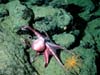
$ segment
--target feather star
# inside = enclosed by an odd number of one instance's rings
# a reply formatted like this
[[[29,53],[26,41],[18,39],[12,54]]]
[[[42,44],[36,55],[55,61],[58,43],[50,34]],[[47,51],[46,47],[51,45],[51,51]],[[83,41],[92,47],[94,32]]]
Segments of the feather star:
[[[38,32],[29,26],[25,26],[21,29],[25,29],[23,30],[27,29],[31,30],[37,37],[37,39],[33,41],[31,46],[33,50],[34,50],[38,53],[36,54],[40,54],[42,52],[44,57],[45,65],[45,67],[47,67],[50,60],[49,58],[50,56],[54,56],[55,58],[62,67],[65,66],[63,64],[58,57],[56,53],[57,53],[58,49],[63,49],[61,46],[57,45],[52,42],[50,42],[50,40],[48,37],[44,37]],[[48,41],[48,40],[49,40],[49,41]]]

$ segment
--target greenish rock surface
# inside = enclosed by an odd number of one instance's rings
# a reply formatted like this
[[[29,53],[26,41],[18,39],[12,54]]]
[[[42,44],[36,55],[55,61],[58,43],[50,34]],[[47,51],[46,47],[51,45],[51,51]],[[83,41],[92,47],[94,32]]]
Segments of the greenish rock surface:
[[[71,34],[63,33],[61,34],[55,35],[53,36],[53,40],[58,44],[62,46],[67,48],[68,47],[75,41],[75,37]]]
[[[21,26],[24,22],[24,24],[29,20],[26,20],[22,19],[22,10],[24,10],[25,6],[21,5],[19,1],[13,1],[10,3],[6,4],[5,8],[9,11],[9,15],[4,17],[5,18],[0,18],[3,20],[0,20],[0,56],[1,54],[0,59],[0,75],[26,75],[30,74],[31,75],[35,73],[34,68],[33,69],[31,65],[30,67],[30,63],[29,63],[27,58],[29,58],[25,55],[27,51],[25,53],[24,48],[24,46],[22,41],[18,34],[16,34],[15,30],[16,30],[18,26],[19,28],[19,24]]]
[[[1,4],[0,7],[0,18],[4,17],[8,14],[4,4]]]
[[[49,64],[45,69],[44,64],[44,60],[43,56],[38,56],[40,57],[37,57],[36,61],[33,62],[33,65],[37,68],[35,69],[39,71],[38,72],[42,75],[49,75],[53,74],[60,75],[67,75],[66,72],[62,67],[53,56],[51,59]],[[72,54],[62,51],[60,55],[62,61],[65,62],[67,56],[70,55]],[[69,55],[67,55],[67,54],[68,54]]]
[[[91,49],[96,48],[94,46],[95,42],[91,34],[87,31],[85,32],[86,34],[80,42],[81,44],[80,45],[85,47],[88,48],[93,48]],[[86,40],[87,39],[89,40]]]
[[[76,52],[74,53],[79,54],[82,59],[82,63],[81,70],[79,74],[82,75],[95,75],[97,71],[96,70],[95,60],[96,58],[95,59],[96,54],[95,50],[91,49],[87,49],[80,47],[78,47],[73,50]],[[90,71],[91,71],[91,72],[90,73]]]
[[[83,18],[84,20],[88,21],[90,19],[91,15],[89,11],[85,11],[81,13],[79,13],[79,16]]]
[[[30,66],[28,61],[27,60],[27,56],[26,56],[24,51],[24,47],[21,41],[19,36],[12,32],[11,29],[12,29],[9,24],[11,24],[10,22],[7,26],[8,21],[6,20],[1,23],[0,24],[0,31],[1,29],[0,34],[0,56],[1,54],[0,59],[0,75],[21,75],[34,74],[33,68],[30,67],[32,66]]]
[[[99,16],[100,16],[99,11],[100,13],[100,7],[97,11],[92,14],[92,15]]]
[[[89,19],[91,15],[90,12],[94,10],[95,6],[93,2],[90,0],[85,1],[87,0],[68,0],[68,4],[73,4],[77,6],[82,7],[81,10],[84,12],[79,13],[79,16],[86,20],[90,20]]]
[[[86,36],[83,38],[86,42],[89,47],[90,45],[90,49],[91,47],[95,48],[95,46],[100,53],[100,23],[99,25],[100,18],[97,19],[95,19],[89,22],[87,27],[86,30]],[[89,40],[86,40],[87,39]]]
[[[50,6],[44,7],[45,6],[41,7],[34,6],[32,7],[35,17],[35,19],[43,18],[40,20],[35,22],[35,24],[33,25],[35,29],[36,29],[42,32],[43,31],[48,31],[53,30],[57,27],[63,29],[64,29],[65,26],[66,28],[66,24],[67,26],[70,22],[72,18],[72,16],[68,13],[66,12],[62,9],[54,8]]]
[[[13,27],[11,28],[16,28],[12,30],[14,30],[18,28],[22,25],[22,26],[28,24],[29,21],[31,17],[30,10],[26,7],[22,5],[21,5],[19,1],[15,0],[16,1],[11,1],[11,2],[6,4],[6,7],[9,12],[9,17],[12,24],[9,24]],[[25,13],[25,11],[26,11],[26,12]],[[28,16],[27,17],[27,15],[28,15]],[[25,16],[26,16],[26,17],[25,18]]]
[[[98,0],[47,0],[0,0],[0,75],[100,75],[99,69],[100,69],[99,65],[100,65],[100,37],[100,6],[100,1]],[[30,45],[36,38],[32,32],[28,30],[23,31],[22,32],[21,27],[26,25],[30,25],[31,26],[42,34],[44,35],[46,32],[49,36],[51,41],[52,40],[55,44],[58,44],[63,47],[67,49],[65,50],[61,50],[60,55],[59,55],[65,67],[65,69],[63,69],[59,63],[58,63],[54,57],[52,57],[47,67],[45,69],[44,64],[44,59],[43,55],[38,56],[35,61],[35,51],[31,49]],[[70,49],[69,50],[69,51],[66,50]]]
[[[37,61],[33,62],[33,64],[39,72],[41,75],[49,75],[53,74],[60,75],[68,75],[66,74],[71,75],[78,75],[76,74],[85,75],[95,75],[96,73],[96,71],[95,58],[96,54],[95,51],[91,49],[87,49],[80,47],[78,47],[72,50],[74,51],[71,53],[66,52],[68,51],[64,52],[66,51],[62,51],[60,56],[64,64],[70,64],[71,63],[70,59],[72,59],[72,61],[73,63],[73,59],[74,57],[76,64],[74,66],[70,67],[67,66],[68,68],[65,67],[64,71],[63,69],[60,65],[53,56],[53,59],[52,57],[49,64],[47,68],[44,67],[44,60],[43,56],[39,56],[36,60]],[[69,58],[70,63],[67,63],[66,60],[68,60]],[[73,57],[73,58],[70,58],[72,57]]]
[[[56,7],[60,7],[64,5],[68,5],[68,1],[66,0],[53,0],[48,4],[51,6]]]
[[[65,5],[69,4],[68,3],[67,0],[21,0],[19,1],[26,2],[27,2],[27,4],[37,5],[42,6],[49,6],[47,5],[54,7],[59,7]]]

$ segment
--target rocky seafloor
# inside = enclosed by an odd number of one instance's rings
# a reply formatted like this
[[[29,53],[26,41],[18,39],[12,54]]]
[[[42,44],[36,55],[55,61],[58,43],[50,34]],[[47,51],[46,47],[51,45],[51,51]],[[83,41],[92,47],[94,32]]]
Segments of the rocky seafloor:
[[[100,24],[100,0],[0,0],[0,75],[100,75]],[[39,55],[34,61],[35,54],[36,52],[32,49],[30,45],[36,38],[36,37],[32,32],[28,30],[22,31],[21,28],[23,26],[27,26],[27,25],[31,26],[38,31],[43,35],[47,34],[54,43],[66,48],[66,52],[65,50],[61,50],[59,54],[59,56],[63,63],[65,68],[63,70],[62,68],[53,56],[51,59],[47,67],[44,67],[44,60],[43,55]]]

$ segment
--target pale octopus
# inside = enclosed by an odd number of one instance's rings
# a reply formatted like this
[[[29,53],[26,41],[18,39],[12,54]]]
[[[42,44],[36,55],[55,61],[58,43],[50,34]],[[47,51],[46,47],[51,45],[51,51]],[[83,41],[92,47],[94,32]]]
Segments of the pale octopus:
[[[21,28],[25,30],[26,29],[27,29],[31,30],[37,37],[37,39],[33,41],[31,45],[32,49],[36,51],[37,55],[38,54],[42,52],[44,56],[45,66],[46,67],[47,67],[50,59],[49,58],[50,56],[54,56],[55,58],[62,67],[63,67],[63,63],[61,61],[58,57],[57,55],[57,51],[60,49],[62,49],[64,48],[60,46],[56,44],[55,44],[52,42],[51,41],[48,37],[45,37],[43,36],[38,32],[31,27],[29,26],[25,26]]]

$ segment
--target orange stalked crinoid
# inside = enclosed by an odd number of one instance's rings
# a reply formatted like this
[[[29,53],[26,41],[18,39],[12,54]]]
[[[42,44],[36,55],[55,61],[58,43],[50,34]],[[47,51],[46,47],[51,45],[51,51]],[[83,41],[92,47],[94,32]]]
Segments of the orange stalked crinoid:
[[[70,72],[77,73],[79,74],[80,68],[82,65],[82,61],[79,55],[74,54],[74,55],[69,56],[66,60],[64,66],[66,70]]]

